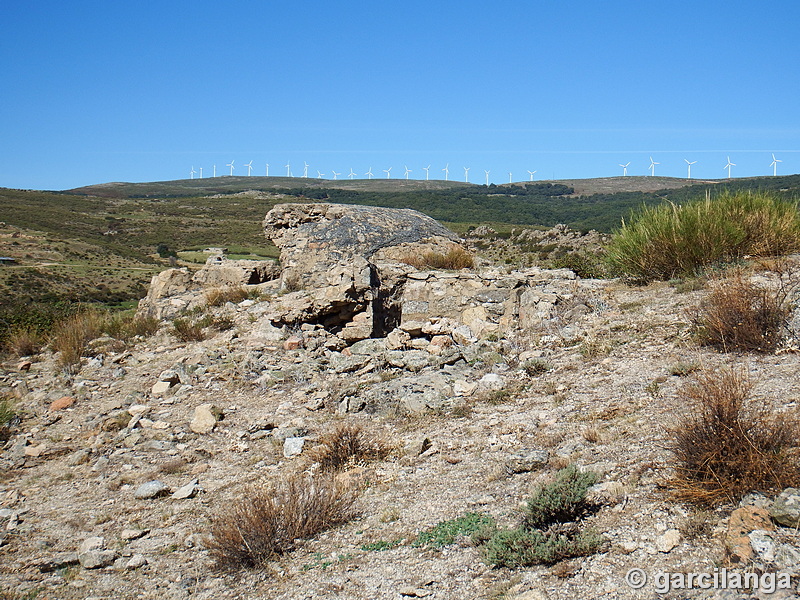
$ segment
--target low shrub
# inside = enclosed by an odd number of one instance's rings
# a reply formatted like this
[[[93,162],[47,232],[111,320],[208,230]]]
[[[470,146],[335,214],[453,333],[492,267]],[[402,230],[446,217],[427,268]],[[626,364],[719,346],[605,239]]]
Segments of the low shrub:
[[[249,297],[248,291],[242,286],[237,287],[215,288],[205,293],[205,302],[207,306],[221,306],[229,302],[236,304],[243,301]]]
[[[496,525],[494,519],[489,515],[477,513],[468,513],[460,517],[439,523],[433,527],[418,534],[412,545],[416,547],[426,546],[440,548],[454,543],[457,537],[464,536],[470,536],[483,531],[487,528],[492,528]]]
[[[724,351],[750,351],[768,353],[774,352],[777,348],[792,311],[786,301],[787,291],[783,286],[775,289],[751,282],[738,268],[732,276],[716,282],[693,319],[701,344],[713,346]]]
[[[44,338],[41,332],[32,327],[25,326],[21,326],[12,329],[7,333],[5,341],[5,346],[8,352],[17,357],[28,356],[32,356],[38,353],[42,348],[44,344]]]
[[[739,260],[746,256],[763,257],[794,253],[800,249],[800,216],[796,204],[765,192],[726,192],[713,200],[709,197],[680,206],[669,203],[643,209],[628,223],[624,222],[607,247],[607,260],[612,268],[637,281],[668,280],[678,277],[695,275],[703,266]]]
[[[591,528],[583,529],[580,522],[597,508],[586,501],[587,489],[596,482],[597,476],[589,472],[583,473],[574,465],[569,465],[557,473],[554,481],[539,488],[527,503],[520,526],[515,528],[494,530],[484,541],[483,550],[486,561],[495,566],[519,567],[540,564],[552,564],[563,559],[595,553],[605,544],[605,538]]]
[[[81,357],[87,348],[88,342],[100,336],[103,331],[105,315],[95,310],[84,310],[61,321],[57,322],[53,328],[51,339],[51,346],[54,352],[58,353],[58,365],[69,371],[79,367]]]
[[[307,539],[332,527],[346,522],[355,516],[354,503],[358,495],[331,476],[313,477],[297,475],[265,488],[253,487],[248,489],[213,521],[210,538],[207,545],[218,566],[226,569],[253,568],[261,566],[276,556],[284,554],[294,549],[298,540]]]
[[[202,341],[207,338],[202,325],[186,318],[176,318],[172,324],[172,332],[178,340],[185,342]]]
[[[322,471],[341,471],[348,465],[356,462],[380,460],[388,456],[392,448],[385,442],[366,433],[360,425],[342,424],[320,437],[320,444],[309,453],[309,459],[319,464]]]
[[[609,278],[611,274],[607,265],[601,256],[589,252],[584,251],[580,252],[568,252],[562,256],[551,260],[551,266],[556,269],[565,268],[571,270],[579,277],[585,279],[600,279]]]
[[[727,502],[737,502],[748,492],[757,491],[766,493],[797,485],[800,481],[800,422],[797,417],[774,412],[767,402],[751,400],[752,384],[741,371],[727,369],[712,373],[705,373],[679,390],[678,397],[690,410],[669,433],[672,439],[670,448],[675,458],[675,474],[670,484],[679,499],[701,505],[715,505]]]

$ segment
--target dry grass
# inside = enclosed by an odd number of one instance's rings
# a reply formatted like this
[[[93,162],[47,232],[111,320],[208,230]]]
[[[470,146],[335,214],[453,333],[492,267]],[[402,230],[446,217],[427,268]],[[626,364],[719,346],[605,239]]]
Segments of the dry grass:
[[[736,502],[749,492],[756,491],[767,493],[800,484],[800,465],[798,451],[800,440],[800,422],[796,416],[783,413],[775,413],[763,402],[750,399],[752,384],[742,372],[727,369],[718,372],[700,375],[696,381],[685,386],[679,392],[679,399],[688,405],[690,412],[669,432],[672,438],[671,450],[676,460],[674,479],[670,482],[678,499],[701,505],[713,506],[726,502]]]
[[[420,255],[410,255],[405,257],[400,261],[418,269],[426,269],[457,270],[474,267],[474,256],[460,246],[455,245],[446,253],[430,252]]]
[[[365,432],[360,425],[350,424],[342,424],[321,437],[319,446],[315,447],[309,454],[309,459],[314,462],[319,463],[321,470],[327,472],[344,470],[348,465],[360,462],[379,460],[386,458],[393,449],[389,444]]]
[[[242,286],[237,287],[215,288],[205,293],[205,302],[207,306],[221,306],[229,302],[236,304],[243,301],[249,297],[248,291]]]
[[[103,330],[105,315],[95,311],[88,310],[77,313],[55,324],[52,331],[51,346],[54,352],[59,352],[58,365],[67,370],[72,370],[79,366],[81,357],[87,348],[88,342],[100,336]]]
[[[26,327],[20,327],[10,331],[6,338],[5,345],[8,352],[17,357],[32,356],[39,353],[45,343],[42,334],[34,328]]]
[[[307,539],[327,529],[346,522],[355,516],[354,503],[357,497],[356,492],[346,487],[332,476],[309,477],[304,475],[297,475],[266,488],[253,487],[248,489],[213,521],[210,538],[207,545],[218,566],[227,569],[252,568],[261,566],[276,556],[287,553],[295,548],[298,540]]]
[[[202,341],[206,339],[206,333],[204,332],[202,324],[194,322],[192,320],[184,318],[178,318],[173,321],[172,333],[179,340],[183,342]]]
[[[716,347],[724,351],[749,351],[769,353],[776,351],[790,315],[790,309],[786,300],[788,288],[782,285],[775,288],[769,288],[752,282],[741,270],[737,268],[731,276],[714,283],[710,293],[693,319],[697,330],[699,339],[702,344]]]

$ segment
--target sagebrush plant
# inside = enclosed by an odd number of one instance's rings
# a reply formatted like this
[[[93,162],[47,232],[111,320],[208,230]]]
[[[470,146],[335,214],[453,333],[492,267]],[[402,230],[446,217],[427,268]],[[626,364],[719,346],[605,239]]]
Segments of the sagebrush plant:
[[[678,499],[700,505],[711,506],[727,502],[737,502],[750,491],[769,493],[800,484],[800,421],[796,414],[774,411],[769,402],[751,399],[753,384],[742,371],[728,368],[711,373],[703,373],[679,390],[678,398],[689,410],[669,432],[671,439],[670,449],[675,459],[674,472],[670,485]]]
[[[237,304],[250,297],[247,289],[242,286],[232,286],[234,287],[217,288],[207,291],[205,295],[205,302],[207,306],[221,306],[229,302]]]
[[[450,270],[459,270],[467,268],[473,268],[475,264],[474,256],[460,246],[454,245],[445,253],[433,252],[429,252],[418,255],[409,255],[401,259],[401,262],[419,269],[429,268],[433,269]]]
[[[172,324],[172,332],[178,340],[185,342],[202,341],[206,339],[206,335],[202,325],[187,318],[176,318]]]
[[[487,562],[495,566],[519,567],[537,564],[552,564],[563,559],[595,553],[605,544],[605,538],[591,528],[582,528],[581,521],[597,507],[586,501],[587,490],[597,481],[596,473],[582,472],[574,465],[569,465],[557,472],[554,482],[540,487],[527,503],[520,526],[510,529],[496,529],[488,535],[482,531],[483,552]]]
[[[442,522],[424,531],[420,532],[412,543],[412,546],[417,547],[427,546],[436,548],[440,548],[454,543],[457,537],[464,536],[470,536],[495,526],[495,519],[489,515],[478,513],[468,513],[460,517]]]
[[[309,452],[309,460],[319,463],[321,471],[339,471],[344,469],[349,465],[359,462],[381,460],[387,457],[392,451],[392,446],[385,441],[367,433],[360,424],[340,424],[331,431],[321,435],[320,444]]]
[[[348,521],[356,515],[354,505],[358,493],[330,475],[312,477],[304,474],[299,474],[265,487],[251,487],[245,490],[240,497],[224,509],[212,522],[211,535],[206,544],[218,567],[226,569],[253,568],[261,566],[277,556],[289,552],[295,548],[297,540],[308,539],[325,530]]]
[[[103,330],[105,315],[95,310],[85,310],[56,323],[53,327],[50,344],[53,351],[58,353],[58,365],[67,370],[73,370],[80,365],[80,359],[87,348],[88,342],[100,336]]]
[[[623,222],[606,249],[606,256],[611,268],[636,281],[668,280],[683,276],[692,276],[705,266],[739,260],[745,257],[763,257],[794,253],[800,250],[800,217],[796,203],[784,200],[767,192],[749,192],[725,192],[713,199],[709,197],[680,205],[670,203],[644,208],[628,222]]]
[[[735,269],[731,276],[715,281],[710,292],[693,318],[700,344],[713,346],[724,351],[751,351],[769,353],[776,351],[791,315],[791,308],[787,300],[790,288],[784,285],[772,287],[753,282],[742,269]]]

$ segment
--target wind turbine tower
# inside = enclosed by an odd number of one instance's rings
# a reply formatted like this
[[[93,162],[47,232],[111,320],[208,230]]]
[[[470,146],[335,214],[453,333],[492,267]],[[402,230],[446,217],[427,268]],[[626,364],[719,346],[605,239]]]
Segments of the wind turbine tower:
[[[769,165],[773,167],[773,176],[777,176],[777,163],[784,162],[781,160],[777,159],[773,152],[772,156],[773,162]]]
[[[445,169],[444,167],[443,171],[445,174],[445,181],[448,181],[449,173],[449,163],[447,163]]]
[[[269,176],[269,163],[266,163],[266,172],[265,170],[266,176]]]
[[[650,161],[651,163],[649,168],[651,172],[651,176],[654,176],[655,166],[656,165],[660,164],[659,162],[655,162],[652,157],[650,157]]]
[[[214,163],[213,168],[213,177],[216,177],[216,166]]]
[[[199,176],[202,180],[203,176],[203,167],[198,168],[200,169]]]
[[[324,175],[322,172],[318,171],[318,178],[321,179],[325,176]]]
[[[373,176],[372,169],[371,167],[370,167],[367,173],[364,174],[367,175],[369,180],[371,180]]]
[[[303,176],[304,178],[308,178],[308,169],[310,165],[308,163],[304,161],[304,167]]]
[[[252,159],[249,163],[245,164],[248,170],[248,176],[252,175],[251,174],[252,168],[252,161],[253,163]]]
[[[196,175],[196,170],[195,172],[193,165],[191,168],[190,175],[190,179],[193,179],[194,175],[195,173]]]
[[[469,174],[470,167],[464,167],[465,175],[465,183],[469,183],[468,176],[468,172]]]
[[[234,175],[233,174],[234,166],[234,160],[233,160],[228,164],[225,165],[230,167],[230,176]]]
[[[728,171],[728,178],[731,178],[731,168],[732,166],[736,166],[736,164],[731,162],[729,155],[727,158],[727,163],[725,167],[722,169],[727,169]]]
[[[405,179],[408,180],[409,178],[409,173],[411,172],[410,168],[409,170],[406,164],[405,167]]]
[[[697,163],[697,161],[689,161],[688,159],[684,159],[687,164],[687,179],[691,179],[691,167],[692,165]]]
[[[287,177],[291,177],[290,164],[288,161],[286,166],[285,164],[285,166],[287,169]]]
[[[351,167],[350,172],[350,173],[348,176],[351,180],[357,175]]]
[[[490,171],[486,170],[485,169],[486,184],[488,187],[489,183],[489,177]]]
[[[426,181],[429,180],[429,171],[431,167],[431,165],[426,166],[428,167],[423,167],[423,169],[426,173]]]
[[[509,172],[509,184],[513,183],[512,182],[512,172]]]
[[[393,167],[388,168],[390,169],[386,169],[382,170],[387,174],[387,177],[385,178],[389,179],[390,177],[390,171],[391,171]]]
[[[530,180],[531,182],[534,181],[534,176],[537,172],[536,170],[532,171],[529,170],[527,171],[530,175]]]
[[[630,164],[630,162],[629,162],[625,164],[619,164],[623,169],[623,176],[627,176],[627,168]]]

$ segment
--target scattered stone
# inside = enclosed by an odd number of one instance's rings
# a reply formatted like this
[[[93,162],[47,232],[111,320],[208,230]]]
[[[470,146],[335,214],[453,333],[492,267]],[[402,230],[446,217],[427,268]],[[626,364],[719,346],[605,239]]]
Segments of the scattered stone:
[[[189,483],[182,486],[175,491],[172,495],[172,499],[186,499],[194,497],[199,490],[199,479],[194,479]]]
[[[506,468],[510,473],[515,474],[530,472],[545,467],[549,459],[549,453],[547,450],[535,449],[525,449],[512,453],[506,461]]]
[[[740,507],[733,511],[729,519],[728,529],[724,539],[724,544],[730,563],[736,565],[749,563],[753,559],[754,554],[749,534],[755,530],[773,531],[774,527],[771,522],[769,512],[765,509],[754,506]]]
[[[680,544],[681,538],[680,530],[674,529],[669,529],[655,539],[655,544],[656,548],[659,552],[668,553]]]
[[[758,530],[751,531],[748,535],[751,547],[755,555],[758,559],[767,563],[771,563],[775,561],[776,545],[774,537],[768,532],[764,530],[756,529]]]
[[[84,553],[78,553],[78,559],[81,566],[86,569],[94,569],[101,568],[112,565],[119,555],[115,550],[91,550]]]
[[[75,402],[74,398],[70,396],[62,396],[62,397],[54,401],[50,404],[49,410],[54,411],[63,410],[72,406]]]
[[[153,480],[142,484],[135,490],[134,497],[138,499],[150,499],[165,495],[169,493],[169,489],[168,486],[159,480]]]
[[[41,560],[33,565],[43,573],[49,573],[71,566],[79,564],[78,554],[75,552],[61,552],[47,559]]]
[[[775,500],[769,513],[773,520],[784,526],[797,529],[796,528],[800,527],[800,488],[785,488]]]
[[[498,391],[504,388],[506,384],[505,379],[496,373],[488,373],[481,378],[479,382],[479,387],[486,390],[493,391]]]
[[[190,429],[194,432],[200,434],[208,434],[215,428],[220,412],[218,408],[209,403],[195,407],[193,418],[190,424]]]
[[[409,442],[404,449],[404,454],[411,457],[416,457],[421,455],[432,447],[432,442],[429,438],[425,437]]]
[[[35,458],[40,456],[44,453],[47,448],[46,444],[42,443],[35,446],[29,445],[24,448],[24,455],[28,457]]]
[[[297,335],[293,335],[286,339],[283,343],[283,348],[288,351],[293,350],[297,350],[303,347],[303,338]]]
[[[150,532],[150,529],[124,529],[120,534],[120,538],[124,540],[130,541],[138,539],[146,535]]]
[[[32,365],[32,361],[28,360],[21,360],[17,365],[17,370],[25,372],[30,370],[30,369]]]
[[[285,458],[289,458],[300,455],[302,453],[305,441],[305,437],[287,437],[284,442],[283,454]]]
[[[148,563],[147,559],[141,554],[135,554],[125,563],[124,568],[127,570],[134,570],[140,568],[144,566]]]
[[[167,394],[171,389],[175,385],[168,381],[158,381],[152,386],[151,391],[152,396],[163,396]]]

